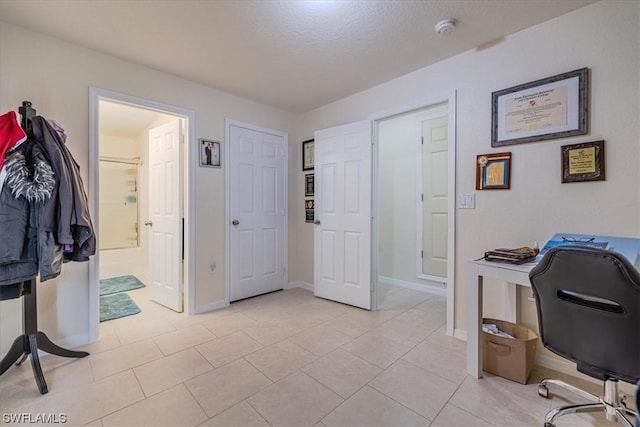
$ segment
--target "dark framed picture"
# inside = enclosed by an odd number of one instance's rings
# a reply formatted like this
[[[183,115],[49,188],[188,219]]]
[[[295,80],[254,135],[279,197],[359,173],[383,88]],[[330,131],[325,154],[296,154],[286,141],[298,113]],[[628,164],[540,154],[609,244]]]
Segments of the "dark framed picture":
[[[601,181],[605,180],[605,140],[592,142],[561,146],[562,166],[562,183],[566,183],[592,181]]]
[[[199,155],[200,166],[205,167],[221,168],[222,154],[221,142],[212,140],[204,139],[199,139],[199,145],[200,157]]]
[[[314,170],[314,139],[309,139],[311,140],[303,141],[302,146],[302,171],[310,170]]]
[[[476,163],[476,190],[510,189],[511,161],[511,152],[505,152],[501,153],[483,154],[477,156]]]
[[[314,196],[314,174],[305,174],[305,196]]]
[[[505,89],[492,93],[492,137],[491,146],[495,147],[582,135],[588,133],[588,68],[580,69],[527,83]]]
[[[315,203],[313,199],[308,199],[310,200],[305,200],[305,222],[308,223],[313,223],[314,219]]]

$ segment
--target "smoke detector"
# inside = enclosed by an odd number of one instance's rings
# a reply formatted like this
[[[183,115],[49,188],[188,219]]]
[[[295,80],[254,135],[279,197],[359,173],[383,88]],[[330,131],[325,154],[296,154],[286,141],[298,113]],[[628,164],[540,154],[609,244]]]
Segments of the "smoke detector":
[[[434,30],[438,35],[447,35],[453,31],[457,23],[455,19],[451,18],[448,18],[441,20],[435,25]]]

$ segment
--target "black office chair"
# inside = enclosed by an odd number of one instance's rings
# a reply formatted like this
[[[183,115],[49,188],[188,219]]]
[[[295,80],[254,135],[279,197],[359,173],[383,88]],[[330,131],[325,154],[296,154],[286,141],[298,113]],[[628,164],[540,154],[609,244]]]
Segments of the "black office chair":
[[[545,427],[551,427],[555,418],[570,413],[605,411],[606,420],[613,421],[617,420],[628,427],[633,427],[633,423],[624,415],[639,417],[637,413],[627,408],[618,389],[618,380],[636,384],[640,379],[640,272],[623,256],[613,251],[582,247],[558,247],[548,251],[537,266],[531,270],[530,279],[536,301],[540,334],[543,345],[553,352],[576,363],[579,372],[604,381],[604,396],[597,396],[559,380],[545,379],[539,384],[538,393],[544,397],[549,398],[549,385],[553,384],[574,392],[591,402],[555,408],[546,414]]]

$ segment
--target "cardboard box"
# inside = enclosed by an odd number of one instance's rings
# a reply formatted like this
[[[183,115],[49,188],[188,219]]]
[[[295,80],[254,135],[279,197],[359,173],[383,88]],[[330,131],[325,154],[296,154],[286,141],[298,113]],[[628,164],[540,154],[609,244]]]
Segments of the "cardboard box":
[[[482,323],[496,325],[499,329],[514,337],[513,339],[494,335],[483,331],[483,370],[487,372],[525,385],[533,368],[538,340],[538,336],[530,329],[524,326],[500,320],[484,318]]]

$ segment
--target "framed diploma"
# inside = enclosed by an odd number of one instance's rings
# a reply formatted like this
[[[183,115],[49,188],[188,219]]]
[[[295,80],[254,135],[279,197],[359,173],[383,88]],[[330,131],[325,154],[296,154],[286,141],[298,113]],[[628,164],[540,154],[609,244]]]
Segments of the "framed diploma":
[[[588,130],[588,67],[505,89],[492,93],[492,147],[496,147],[586,134]]]
[[[497,153],[478,155],[476,161],[476,190],[506,189],[510,189],[511,161],[511,152],[504,152],[502,153]]]
[[[303,141],[302,146],[302,170],[305,171],[314,169],[314,141],[312,138],[311,140]]]
[[[604,141],[597,141],[593,142],[561,146],[562,164],[562,183],[593,181],[598,181],[605,180],[605,152]]]

